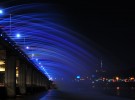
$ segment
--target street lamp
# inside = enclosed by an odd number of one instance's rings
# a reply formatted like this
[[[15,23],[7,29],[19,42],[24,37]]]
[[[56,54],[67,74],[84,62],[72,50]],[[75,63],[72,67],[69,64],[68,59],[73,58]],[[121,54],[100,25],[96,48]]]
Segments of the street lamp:
[[[8,15],[10,16],[9,19],[10,25],[9,23],[10,27],[10,30],[9,35],[11,35],[11,26],[12,28],[11,23],[11,14]],[[3,10],[1,8],[0,10],[0,15],[4,14],[3,13]]]
[[[119,77],[116,77],[117,82],[119,79]]]
[[[30,49],[30,47],[28,46],[25,47],[25,37],[23,36],[20,35],[22,34],[18,33],[16,35],[17,40],[18,38],[19,40],[22,36],[24,38],[24,45],[25,49]]]
[[[20,38],[21,36],[18,32],[16,35],[17,38]]]
[[[29,49],[28,45],[26,48],[27,49]]]
[[[3,14],[3,10],[0,9],[0,14]]]
[[[11,25],[12,18],[11,20],[12,17],[10,13],[9,16],[10,14],[9,21],[9,26],[10,30],[9,31],[9,35],[11,35],[11,30],[12,32],[11,28],[12,30],[12,23]],[[21,38],[21,34],[19,33],[17,33],[15,37],[19,39]],[[0,15],[3,14],[3,10],[1,8],[0,11]],[[25,45],[25,36],[24,38],[24,47]],[[27,47],[24,48],[29,49],[28,45]]]

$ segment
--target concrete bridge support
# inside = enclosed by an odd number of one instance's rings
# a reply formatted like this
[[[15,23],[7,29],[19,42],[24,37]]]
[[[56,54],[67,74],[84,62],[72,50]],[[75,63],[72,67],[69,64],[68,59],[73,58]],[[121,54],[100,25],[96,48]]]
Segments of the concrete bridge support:
[[[37,86],[40,87],[40,74],[41,73],[37,72]]]
[[[26,66],[28,66],[24,63],[20,62],[19,68],[19,72],[18,83],[19,89],[21,94],[26,94]]]
[[[7,55],[6,57],[6,61],[5,64],[6,62],[5,73],[5,85],[8,98],[9,97],[15,97],[16,95],[16,57],[11,55]]]
[[[32,67],[31,66],[27,66],[26,73],[26,83],[27,87],[31,87],[32,85]]]
[[[33,76],[32,74],[33,78],[32,76],[33,82],[33,86],[36,87],[36,71],[37,70],[33,69]]]

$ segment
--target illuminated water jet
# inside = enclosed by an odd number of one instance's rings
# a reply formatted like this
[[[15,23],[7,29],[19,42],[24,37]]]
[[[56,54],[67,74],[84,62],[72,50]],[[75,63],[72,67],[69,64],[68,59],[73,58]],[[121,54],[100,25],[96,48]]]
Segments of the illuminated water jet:
[[[36,64],[38,69],[39,69],[46,75],[51,79],[55,79],[56,83],[59,83],[59,81],[67,80],[68,81],[72,81],[75,77],[76,79],[76,75],[90,75],[93,67],[96,66],[97,62],[97,56],[95,56],[93,52],[97,52],[96,51],[91,45],[87,44],[82,40],[78,38],[79,36],[78,33],[74,32],[67,28],[63,26],[63,23],[59,23],[57,19],[58,16],[60,16],[59,14],[55,13],[54,14],[50,11],[44,10],[46,11],[42,10],[49,7],[41,4],[27,4],[25,5],[19,5],[11,7],[4,9],[4,11],[6,11],[10,14],[14,13],[13,14],[11,19],[12,27],[9,26],[9,17],[5,17],[5,19],[2,15],[3,19],[0,22],[0,24],[4,26],[3,30],[6,31],[7,35],[13,40],[14,40],[19,47],[21,49],[25,52],[32,61]],[[18,32],[22,33],[20,34],[14,35]],[[75,35],[78,36],[78,37],[75,37]],[[10,30],[11,28],[11,32],[10,34]]]

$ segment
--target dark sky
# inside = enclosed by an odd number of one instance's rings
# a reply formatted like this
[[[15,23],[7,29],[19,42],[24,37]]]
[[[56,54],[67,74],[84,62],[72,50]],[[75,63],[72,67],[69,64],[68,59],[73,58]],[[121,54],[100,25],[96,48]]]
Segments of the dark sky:
[[[89,0],[79,0],[81,1],[76,0],[72,1],[65,0],[62,2],[52,2],[59,5],[59,9],[62,9],[63,13],[65,14],[67,18],[70,22],[70,27],[74,29],[74,30],[87,37],[91,40],[93,41],[108,53],[108,57],[116,56],[114,57],[112,62],[114,62],[117,64],[114,64],[120,68],[130,68],[134,67],[135,69],[135,44],[134,46],[135,40],[135,14],[135,9],[134,5],[131,4],[133,3],[123,2],[112,2],[108,3],[100,2],[89,2]]]
[[[120,65],[128,67],[135,67],[135,44],[134,46],[135,40],[135,15],[135,10],[133,7],[135,6],[130,5],[127,3],[121,3],[115,4],[117,3],[112,3],[106,4],[102,2],[92,3],[91,3],[86,0],[82,1],[70,2],[68,2],[61,4],[64,9],[65,12],[72,23],[73,26],[77,31],[85,36],[89,37],[90,40],[92,40],[105,50],[110,53],[110,57],[114,55],[117,59],[119,63],[118,62],[118,66]]]
[[[108,52],[109,52],[110,56],[114,56],[117,58],[118,66],[121,64],[130,68],[133,67],[135,68],[135,47],[134,43],[135,43],[135,16],[135,8],[133,4],[134,3],[122,2],[95,2],[88,2],[91,0],[70,0],[72,1],[66,0],[33,0],[21,1],[15,2],[15,0],[13,0],[13,4],[30,3],[40,2],[45,3],[52,3],[56,5],[61,14],[64,14],[67,19],[69,27],[70,28],[89,38],[89,39],[93,41],[102,48]]]

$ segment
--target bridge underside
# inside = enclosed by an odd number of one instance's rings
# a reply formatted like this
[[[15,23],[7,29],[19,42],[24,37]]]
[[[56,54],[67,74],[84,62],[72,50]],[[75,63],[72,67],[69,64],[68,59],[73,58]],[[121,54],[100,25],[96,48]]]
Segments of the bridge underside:
[[[31,93],[35,91],[44,90],[48,90],[50,87],[50,82],[46,76],[37,69],[36,68],[32,63],[28,60],[27,55],[26,55],[20,50],[16,47],[15,43],[6,36],[6,32],[5,34],[1,29],[0,32],[0,67],[0,96],[6,95],[4,96],[14,97],[18,94],[22,94]]]

